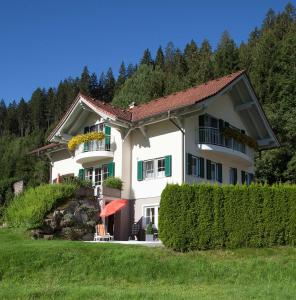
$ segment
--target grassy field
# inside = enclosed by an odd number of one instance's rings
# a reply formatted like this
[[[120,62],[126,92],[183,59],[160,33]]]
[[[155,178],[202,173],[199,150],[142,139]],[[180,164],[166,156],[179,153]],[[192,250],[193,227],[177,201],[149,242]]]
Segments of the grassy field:
[[[244,249],[229,251],[206,251],[187,253],[175,253],[164,248],[148,248],[141,246],[132,246],[109,244],[90,244],[81,242],[55,241],[35,241],[25,237],[24,233],[19,230],[0,229],[0,299],[131,299],[296,299],[296,248]]]

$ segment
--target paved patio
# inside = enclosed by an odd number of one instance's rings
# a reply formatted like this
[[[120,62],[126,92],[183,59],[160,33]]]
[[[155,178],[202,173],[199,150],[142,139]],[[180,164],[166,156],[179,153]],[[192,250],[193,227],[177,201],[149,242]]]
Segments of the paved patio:
[[[139,245],[149,247],[163,247],[163,245],[161,241],[137,241],[133,240],[125,241],[119,241],[115,240],[117,241],[87,241],[85,242],[94,243],[112,243],[116,244],[131,245]]]

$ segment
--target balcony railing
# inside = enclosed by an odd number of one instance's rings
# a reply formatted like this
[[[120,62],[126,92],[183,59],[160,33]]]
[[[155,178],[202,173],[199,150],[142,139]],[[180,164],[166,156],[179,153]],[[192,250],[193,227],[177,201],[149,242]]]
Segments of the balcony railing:
[[[210,127],[200,127],[197,131],[197,143],[202,144],[209,144],[216,145],[229,148],[244,153],[246,153],[246,145],[238,142],[232,138],[227,138],[221,133],[219,129]]]
[[[76,151],[76,154],[87,152],[100,151],[113,151],[114,147],[114,137],[110,136],[112,137],[107,137],[100,141],[90,141],[86,143],[80,144]]]

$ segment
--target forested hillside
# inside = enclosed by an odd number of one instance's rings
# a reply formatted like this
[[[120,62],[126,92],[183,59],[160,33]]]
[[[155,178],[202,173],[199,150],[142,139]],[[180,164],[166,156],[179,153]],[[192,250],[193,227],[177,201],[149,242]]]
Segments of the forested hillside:
[[[165,48],[159,47],[156,54],[152,55],[149,49],[145,50],[141,59],[137,64],[126,65],[122,63],[119,69],[119,76],[115,78],[111,68],[105,73],[101,73],[99,77],[94,73],[90,74],[86,66],[79,78],[67,78],[57,86],[48,89],[36,88],[28,102],[21,98],[17,104],[14,100],[7,107],[2,99],[0,105],[0,180],[13,177],[18,178],[25,178],[29,185],[35,185],[48,180],[48,163],[45,157],[39,158],[26,155],[29,151],[44,144],[48,134],[74,99],[79,91],[101,100],[111,102],[115,105],[125,107],[131,102],[142,103],[157,97],[172,93],[224,75],[242,69],[246,69],[261,102],[282,145],[279,149],[263,152],[257,157],[257,179],[271,183],[278,181],[285,181],[296,182],[296,27],[296,17],[295,8],[289,3],[282,13],[277,14],[273,11],[269,10],[260,28],[256,28],[251,32],[247,41],[237,45],[227,32],[224,32],[215,51],[206,39],[199,46],[192,40],[182,49],[176,48],[171,41]]]

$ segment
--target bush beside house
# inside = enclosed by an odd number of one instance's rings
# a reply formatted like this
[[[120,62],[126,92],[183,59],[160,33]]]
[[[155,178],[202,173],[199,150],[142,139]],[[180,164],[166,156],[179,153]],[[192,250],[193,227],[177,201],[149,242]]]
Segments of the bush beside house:
[[[245,247],[266,247],[278,245],[296,245],[296,185],[276,185],[272,186],[262,185],[241,186],[237,185],[233,186],[193,185],[181,185],[169,184],[162,193],[159,214],[159,236],[163,243],[168,247],[178,251],[185,251],[199,249],[232,248]]]
[[[70,197],[74,195],[76,190],[77,190],[78,186],[73,184],[65,184],[53,185],[45,184],[34,188],[30,188],[24,193],[19,196],[15,197],[11,202],[7,208],[5,214],[5,221],[12,227],[20,227],[28,229],[37,227],[42,225],[43,219],[46,214],[55,206],[59,203]]]
[[[53,185],[42,185],[38,187],[29,189],[24,193],[13,200],[7,208],[5,214],[5,220],[8,226],[13,227],[19,227],[31,230],[31,234],[33,238],[42,238],[51,239],[56,237],[64,239],[75,240],[92,240],[96,224],[99,222],[99,216],[100,206],[98,201],[94,199],[93,193],[93,189],[73,183],[65,183]]]

